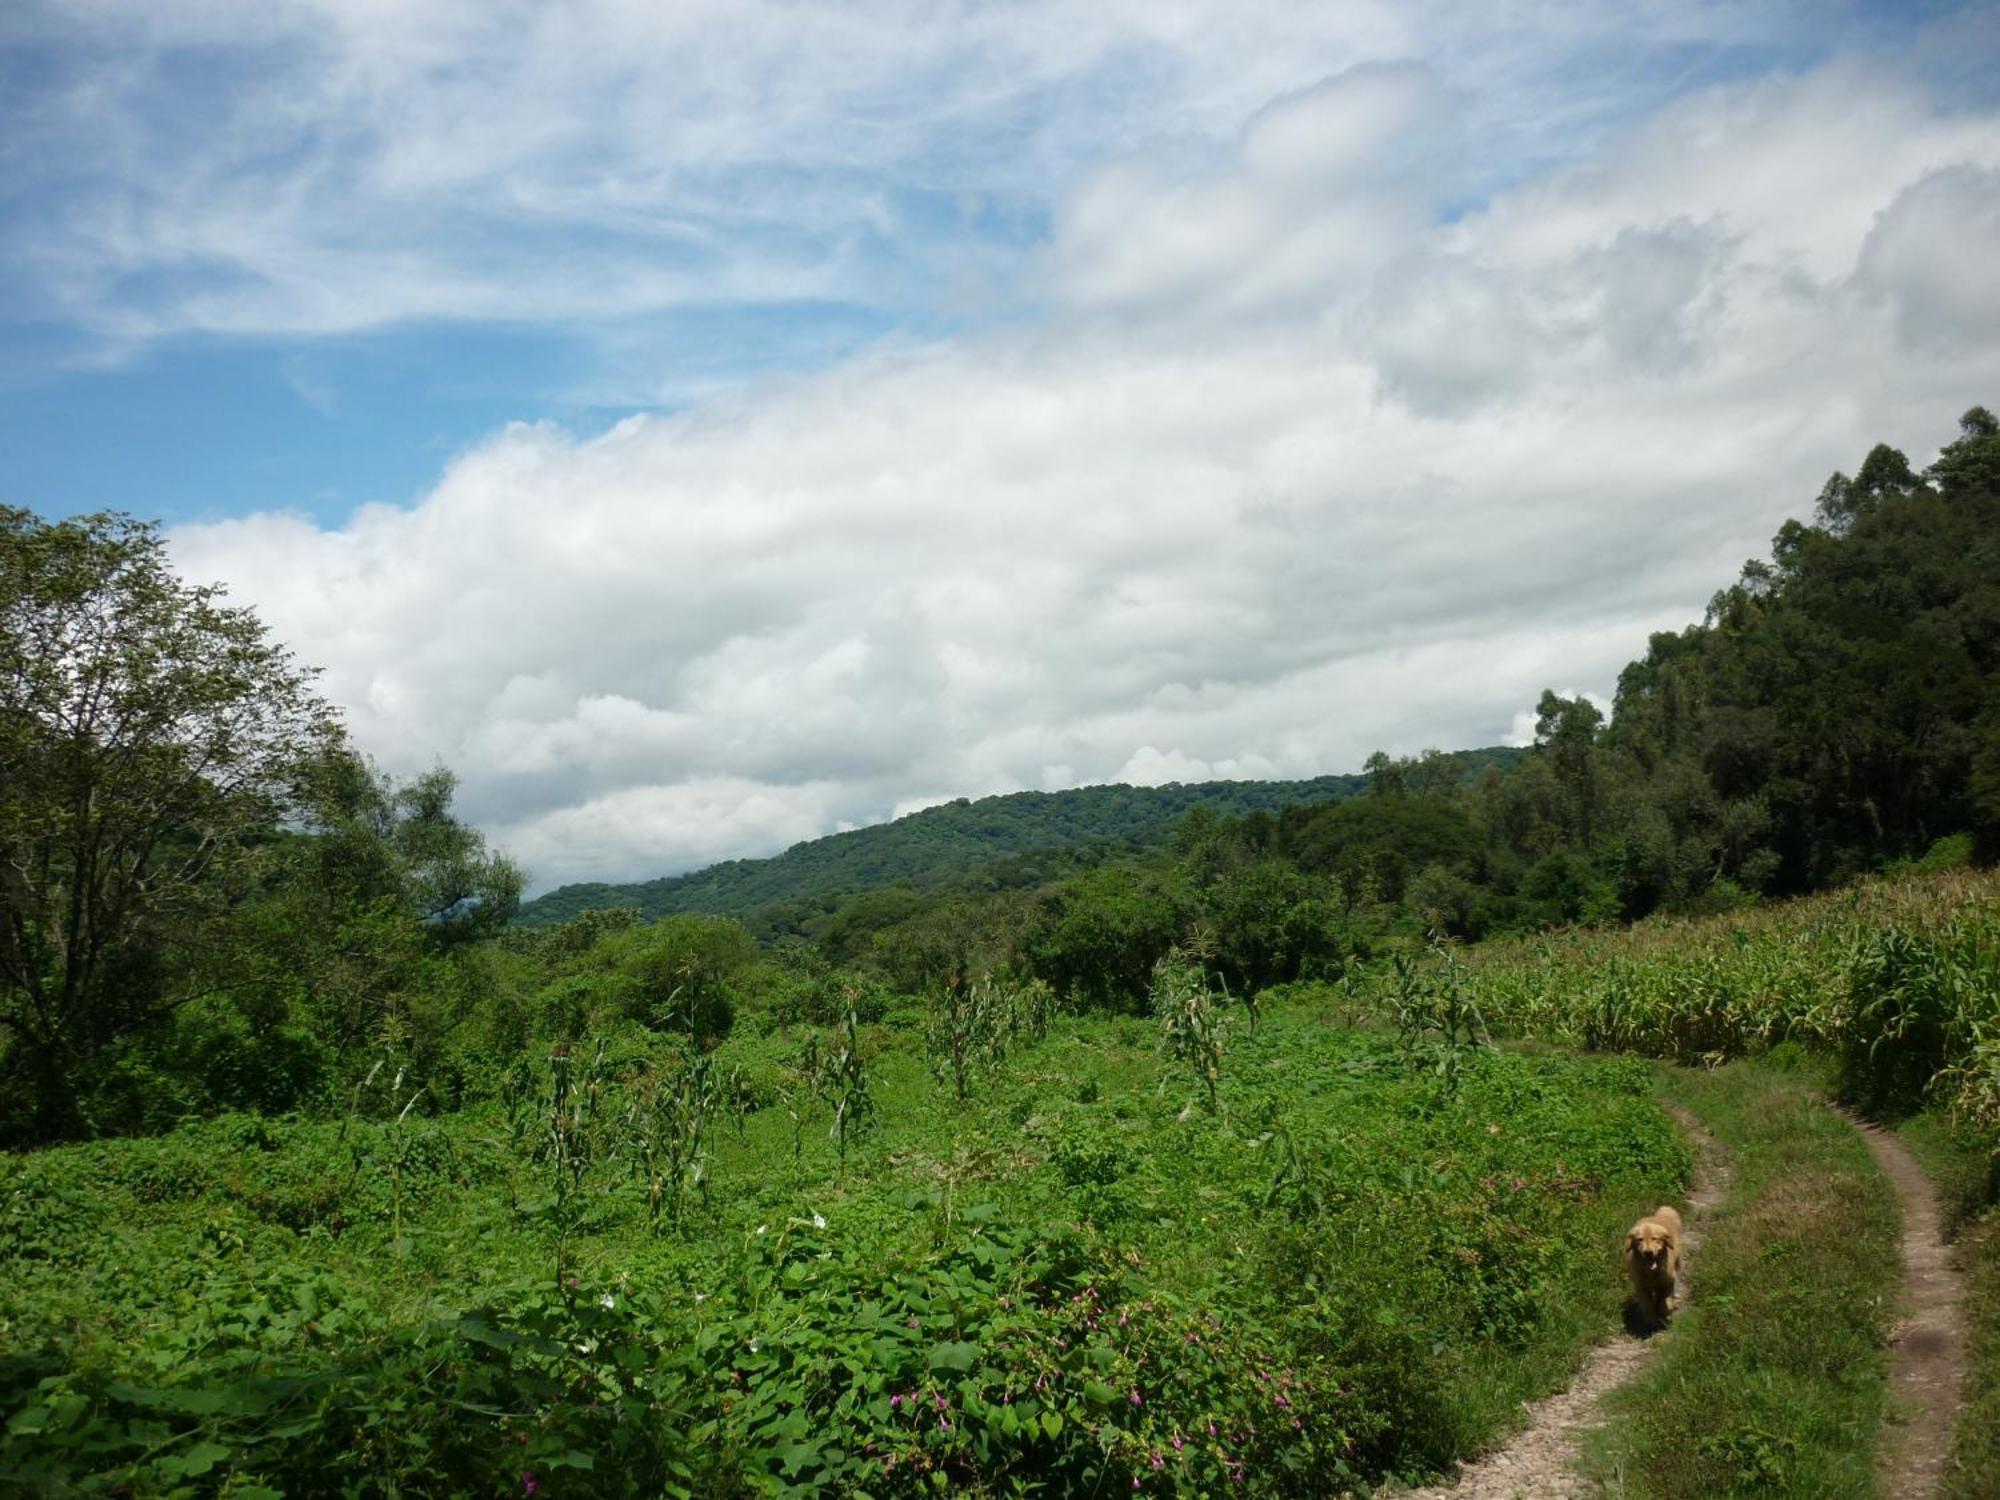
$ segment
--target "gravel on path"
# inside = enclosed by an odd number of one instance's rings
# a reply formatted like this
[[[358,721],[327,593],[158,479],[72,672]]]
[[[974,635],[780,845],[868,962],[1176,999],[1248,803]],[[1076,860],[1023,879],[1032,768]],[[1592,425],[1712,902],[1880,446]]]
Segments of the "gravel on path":
[[[1623,1335],[1593,1349],[1576,1380],[1566,1389],[1526,1405],[1526,1425],[1500,1449],[1464,1465],[1453,1482],[1395,1493],[1397,1500],[1583,1500],[1598,1493],[1596,1486],[1576,1475],[1576,1462],[1585,1434],[1604,1423],[1603,1397],[1636,1377],[1658,1347],[1649,1339]],[[1732,1173],[1726,1149],[1689,1111],[1669,1106],[1694,1148],[1696,1168],[1685,1217],[1684,1247],[1691,1254],[1699,1246],[1704,1220],[1725,1195]],[[1687,1304],[1691,1290],[1684,1274],[1676,1290],[1675,1307]]]

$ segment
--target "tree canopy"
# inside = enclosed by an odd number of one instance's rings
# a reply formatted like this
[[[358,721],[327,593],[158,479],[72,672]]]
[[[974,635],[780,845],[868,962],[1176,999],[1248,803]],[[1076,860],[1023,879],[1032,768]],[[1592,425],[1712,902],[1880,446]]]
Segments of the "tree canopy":
[[[119,515],[96,515],[50,524],[21,509],[0,508],[0,863],[0,1025],[35,1059],[48,1106],[56,1106],[65,1074],[176,1002],[181,974],[204,964],[199,922],[243,896],[261,842],[300,810],[310,765],[339,746],[340,728],[310,680],[249,611],[224,605],[218,588],[186,586],[169,569],[157,528]]]
[[[313,690],[313,678],[247,609],[227,605],[218,587],[186,584],[171,570],[157,526],[112,513],[47,523],[24,509],[0,508],[0,1086],[24,1084],[33,1135],[63,1134],[91,1126],[86,1098],[113,1070],[106,1059],[133,1040],[161,1041],[163,1023],[186,1007],[230,1001],[274,1069],[277,1038],[334,1045],[378,1031],[387,991],[423,957],[502,927],[515,911],[522,875],[449,811],[455,780],[442,767],[398,788],[352,752],[332,707]],[[312,1000],[311,1015],[292,1015],[288,996]]]

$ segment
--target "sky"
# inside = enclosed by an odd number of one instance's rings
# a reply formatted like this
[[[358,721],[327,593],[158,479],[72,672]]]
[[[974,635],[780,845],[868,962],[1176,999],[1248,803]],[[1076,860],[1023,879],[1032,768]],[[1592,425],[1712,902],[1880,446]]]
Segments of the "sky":
[[[184,576],[224,583],[322,676],[358,744],[394,775],[454,768],[463,812],[530,869],[531,887],[668,875],[964,796],[1095,783],[1307,776],[1356,768],[1367,754],[1520,741],[1541,688],[1608,696],[1650,631],[1684,627],[1779,526],[1880,440],[1928,463],[1967,406],[2000,400],[2000,5],[1608,0],[1295,4],[1295,0],[676,0],[175,0],[17,0],[0,11],[0,498],[53,517],[111,508],[161,520]]]

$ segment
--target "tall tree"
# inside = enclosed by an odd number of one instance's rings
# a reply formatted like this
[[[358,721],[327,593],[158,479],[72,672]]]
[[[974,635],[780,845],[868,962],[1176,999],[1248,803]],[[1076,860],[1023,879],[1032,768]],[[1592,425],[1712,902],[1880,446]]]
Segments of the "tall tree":
[[[60,1129],[74,1075],[113,1042],[161,1017],[185,994],[176,977],[201,955],[205,920],[242,898],[258,846],[302,807],[309,768],[338,746],[341,732],[329,706],[311,691],[311,673],[297,666],[248,610],[223,605],[219,586],[191,587],[173,575],[157,527],[112,513],[47,524],[23,508],[0,507],[0,1037],[33,1074],[43,1124]]]
[[[1570,839],[1579,847],[1586,847],[1594,836],[1597,814],[1596,741],[1605,716],[1586,696],[1565,699],[1546,689],[1538,703],[1535,743],[1548,762],[1564,792],[1567,801]]]

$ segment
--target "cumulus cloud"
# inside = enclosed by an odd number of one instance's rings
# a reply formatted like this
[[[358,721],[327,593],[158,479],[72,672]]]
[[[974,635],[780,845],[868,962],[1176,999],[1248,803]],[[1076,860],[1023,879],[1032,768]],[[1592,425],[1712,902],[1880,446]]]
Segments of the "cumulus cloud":
[[[2000,337],[2000,279],[1992,275],[1991,264],[2000,253],[2000,170],[1961,163],[1931,172],[1901,191],[1879,215],[1862,247],[1857,279],[1861,287],[1893,308],[1901,336],[1916,349],[1991,347]],[[2000,156],[2000,152],[1986,152],[1988,161]]]
[[[1603,693],[1650,630],[1682,625],[1833,469],[1885,437],[1922,459],[2000,379],[2000,342],[1950,332],[1994,325],[2000,258],[1963,248],[1992,232],[2000,120],[1936,109],[1915,82],[1846,66],[1710,88],[1467,205],[1490,101],[1444,67],[1398,63],[1283,81],[1220,122],[1194,110],[1175,151],[1149,141],[1074,178],[1035,257],[1048,315],[938,343],[886,345],[822,375],[761,387],[581,440],[547,426],[517,425],[458,456],[418,506],[366,509],[331,531],[276,513],[176,531],[176,560],[194,577],[222,577],[326,675],[362,743],[400,771],[442,759],[464,773],[467,808],[533,867],[537,882],[648,875],[754,852],[942,797],[1119,778],[1147,782],[1348,771],[1368,753],[1518,738],[1522,708],[1556,681]],[[395,169],[431,186],[460,172],[449,136]],[[524,125],[514,161],[544,163],[548,146]]]

